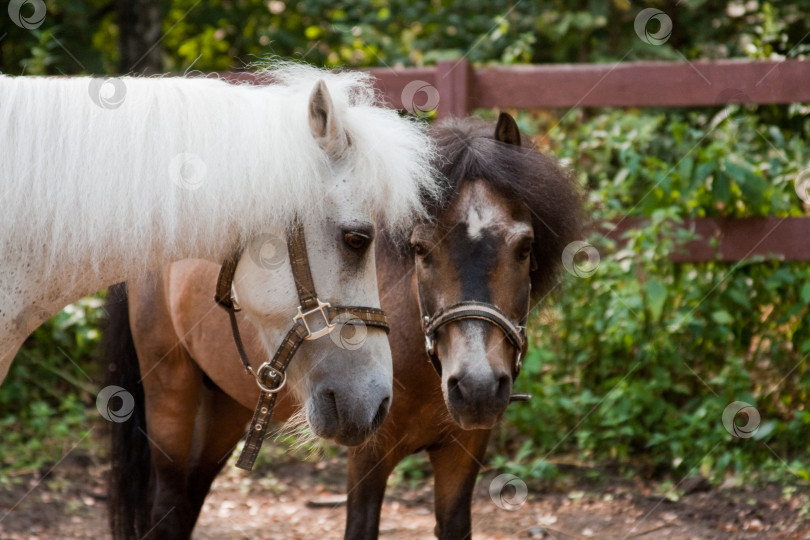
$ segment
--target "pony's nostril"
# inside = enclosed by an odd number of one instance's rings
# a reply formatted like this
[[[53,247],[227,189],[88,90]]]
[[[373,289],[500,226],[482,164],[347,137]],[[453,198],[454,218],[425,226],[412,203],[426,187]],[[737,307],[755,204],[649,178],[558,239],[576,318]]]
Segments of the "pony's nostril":
[[[389,407],[390,398],[386,397],[381,403],[372,421],[371,426],[371,431],[376,430],[382,423],[387,415]]]
[[[389,409],[390,401],[390,397],[385,397],[382,401],[379,409],[383,411],[387,414],[387,412]]]
[[[323,405],[324,413],[328,414],[333,417],[337,421],[339,420],[339,416],[335,393],[331,390],[325,390],[324,393]]]
[[[509,375],[503,374],[505,375],[500,376],[497,383],[496,397],[496,401],[500,402],[508,399],[511,393],[512,380]]]
[[[453,406],[458,407],[462,407],[464,404],[464,395],[461,388],[459,377],[452,376],[448,378],[447,386],[448,396],[450,401]]]

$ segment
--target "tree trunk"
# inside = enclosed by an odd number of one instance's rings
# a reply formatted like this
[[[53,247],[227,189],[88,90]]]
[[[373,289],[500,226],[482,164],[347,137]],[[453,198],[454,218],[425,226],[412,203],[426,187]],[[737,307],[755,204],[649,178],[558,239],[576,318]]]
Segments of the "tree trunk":
[[[119,46],[120,52],[119,73],[137,73],[142,74],[159,73],[163,72],[161,43],[163,14],[162,0],[117,0],[117,7],[119,31]]]

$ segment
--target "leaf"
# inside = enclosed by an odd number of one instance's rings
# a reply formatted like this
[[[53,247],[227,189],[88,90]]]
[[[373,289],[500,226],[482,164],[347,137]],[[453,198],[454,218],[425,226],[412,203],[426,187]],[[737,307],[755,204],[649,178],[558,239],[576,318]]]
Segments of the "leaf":
[[[745,309],[751,309],[751,304],[750,299],[747,293],[739,289],[735,288],[729,288],[726,294],[735,302]]]
[[[728,312],[724,310],[719,310],[712,313],[711,318],[718,324],[727,326],[731,324],[734,320],[732,316]]]
[[[647,304],[651,317],[654,322],[658,322],[660,320],[665,302],[667,298],[667,290],[664,284],[654,278],[650,278],[645,284],[645,291],[647,298]]]
[[[762,423],[756,430],[753,434],[753,439],[758,440],[762,440],[770,436],[776,427],[778,423],[774,420],[769,420]]]
[[[713,179],[711,189],[715,200],[724,204],[726,204],[730,201],[731,195],[730,181],[728,176],[722,171],[717,171],[717,172]]]
[[[304,32],[306,38],[310,40],[314,40],[318,38],[322,35],[322,29],[318,26],[313,25],[307,27]]]
[[[767,128],[768,133],[773,141],[773,143],[776,148],[783,149],[787,146],[783,135],[781,130],[776,126],[772,125]]]
[[[694,159],[690,156],[688,156],[682,160],[678,166],[678,174],[680,181],[680,185],[683,186],[687,185],[688,178],[691,178],[694,164]]]
[[[756,209],[761,209],[765,200],[765,193],[768,188],[768,186],[764,180],[753,172],[750,166],[746,167],[727,159],[723,161],[724,167],[729,176],[734,179],[741,191],[745,199],[746,204]]]
[[[695,183],[702,183],[714,172],[715,168],[715,162],[711,161],[701,162],[695,169],[694,176],[694,182],[691,188],[695,188]]]
[[[808,304],[810,304],[810,282],[806,282],[802,287],[800,294],[802,301]]]

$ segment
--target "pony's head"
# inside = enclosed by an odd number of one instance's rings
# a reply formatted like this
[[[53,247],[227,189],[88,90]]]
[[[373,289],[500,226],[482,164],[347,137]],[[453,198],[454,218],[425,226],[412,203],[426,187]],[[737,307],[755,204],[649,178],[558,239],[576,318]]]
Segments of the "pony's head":
[[[580,217],[580,199],[573,179],[559,168],[555,161],[521,144],[521,135],[513,118],[503,112],[495,128],[469,119],[445,122],[436,127],[433,134],[442,160],[439,167],[447,183],[447,196],[434,210],[434,219],[416,226],[410,239],[416,268],[415,277],[424,315],[431,316],[462,302],[477,302],[494,306],[516,326],[524,325],[533,302],[541,299],[555,287],[557,272],[565,246],[576,238]],[[481,318],[461,318],[438,327],[433,337],[434,352],[440,364],[443,395],[452,418],[464,429],[491,428],[508,405],[512,389],[515,364],[521,351],[497,324]]]
[[[390,112],[357,99],[338,75],[312,81],[305,106],[300,108],[300,125],[289,125],[290,130],[305,129],[299,150],[309,157],[306,165],[316,177],[313,182],[303,182],[296,188],[308,195],[302,199],[299,192],[291,197],[303,201],[294,216],[303,226],[314,287],[320,300],[333,306],[380,307],[373,245],[381,227],[399,229],[407,224],[411,214],[421,212],[421,193],[433,190],[434,177],[429,167],[432,147],[421,127]],[[287,369],[287,381],[304,405],[307,421],[316,435],[347,445],[359,445],[381,424],[391,404],[393,376],[392,357],[386,333],[349,317],[337,319],[335,329],[320,338],[304,341]],[[286,231],[250,235],[233,279],[236,300],[258,329],[267,352],[272,355],[293,323],[299,303],[286,245]],[[327,322],[318,312],[307,318],[314,333]]]

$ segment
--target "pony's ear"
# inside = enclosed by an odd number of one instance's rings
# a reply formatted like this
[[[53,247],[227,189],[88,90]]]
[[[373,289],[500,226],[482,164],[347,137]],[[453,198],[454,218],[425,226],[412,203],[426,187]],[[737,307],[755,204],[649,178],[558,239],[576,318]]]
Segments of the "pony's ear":
[[[326,85],[323,80],[319,80],[312,91],[309,101],[309,121],[311,133],[322,149],[333,159],[339,158],[345,151],[348,146],[348,138],[339,119],[335,113],[335,107]]]
[[[521,146],[521,139],[519,129],[513,117],[505,112],[501,112],[498,119],[495,130],[495,139],[501,142],[517,146]]]

